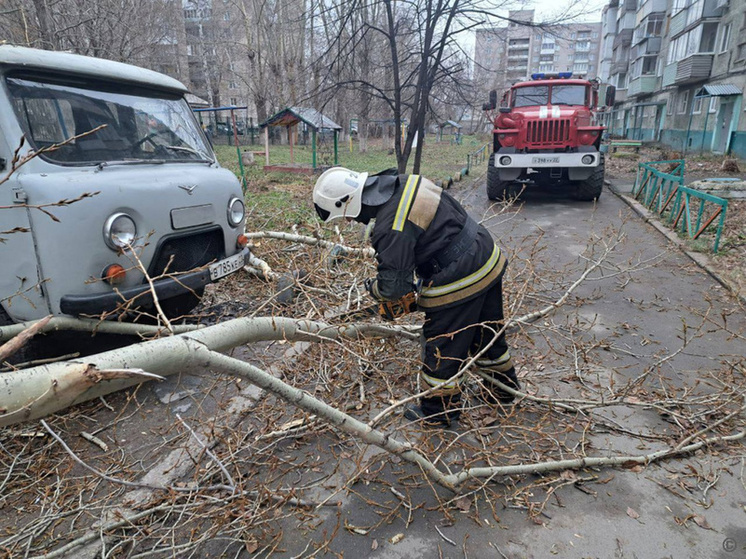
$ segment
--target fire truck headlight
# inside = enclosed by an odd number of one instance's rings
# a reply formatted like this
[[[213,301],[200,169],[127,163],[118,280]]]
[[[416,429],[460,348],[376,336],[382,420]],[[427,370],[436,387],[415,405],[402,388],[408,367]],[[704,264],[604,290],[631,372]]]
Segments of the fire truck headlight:
[[[584,164],[589,165],[593,163],[594,161],[594,156],[589,154],[582,156],[581,162]]]
[[[510,157],[506,156],[501,156],[503,157],[500,157],[499,161],[501,165],[506,166],[511,164],[512,160]]]

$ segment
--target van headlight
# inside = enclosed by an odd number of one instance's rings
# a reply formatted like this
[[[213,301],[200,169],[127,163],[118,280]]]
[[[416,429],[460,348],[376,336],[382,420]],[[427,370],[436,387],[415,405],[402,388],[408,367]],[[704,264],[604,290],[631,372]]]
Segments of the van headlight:
[[[103,231],[105,243],[114,250],[120,250],[134,243],[137,233],[135,222],[130,216],[124,213],[117,213],[112,215],[106,220]]]
[[[238,198],[234,197],[229,201],[227,211],[227,215],[229,224],[234,227],[238,226],[244,218],[245,212],[245,208],[243,202]]]

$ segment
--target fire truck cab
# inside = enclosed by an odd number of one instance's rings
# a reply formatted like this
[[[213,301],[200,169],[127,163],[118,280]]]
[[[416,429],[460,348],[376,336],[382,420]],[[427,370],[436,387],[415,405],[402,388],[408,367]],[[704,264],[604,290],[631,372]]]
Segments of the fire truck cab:
[[[604,177],[604,156],[600,149],[604,127],[595,123],[595,116],[598,106],[599,81],[573,78],[571,73],[534,73],[531,80],[514,84],[504,95],[496,113],[496,94],[492,91],[489,103],[484,106],[494,124],[493,137],[493,149],[488,168],[487,192],[490,199],[500,199],[511,195],[524,185],[533,184],[569,189],[570,195],[580,200],[595,200],[601,195]],[[613,88],[610,93],[613,102]]]

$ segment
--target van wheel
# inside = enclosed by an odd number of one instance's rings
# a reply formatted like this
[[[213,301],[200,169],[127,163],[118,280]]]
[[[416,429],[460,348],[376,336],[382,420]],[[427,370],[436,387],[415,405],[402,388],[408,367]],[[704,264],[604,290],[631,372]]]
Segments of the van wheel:
[[[204,288],[192,292],[186,293],[161,301],[160,305],[168,319],[175,319],[187,315],[199,304],[204,293]],[[151,311],[155,314],[155,308]]]
[[[516,189],[512,188],[514,181],[504,181],[499,179],[499,171],[494,165],[495,155],[494,151],[489,158],[487,173],[487,194],[489,199],[494,201],[507,199],[513,196]]]
[[[604,180],[605,166],[604,154],[600,154],[600,160],[599,164],[588,179],[576,183],[573,196],[576,200],[585,201],[592,201],[598,199],[602,193]]]
[[[13,321],[5,310],[1,304],[0,306],[0,326],[6,326],[13,325],[15,321]]]

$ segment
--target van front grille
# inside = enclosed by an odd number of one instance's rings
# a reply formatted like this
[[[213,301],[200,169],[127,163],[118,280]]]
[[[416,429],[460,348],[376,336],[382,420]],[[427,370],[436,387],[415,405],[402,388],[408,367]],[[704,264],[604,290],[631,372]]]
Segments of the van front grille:
[[[150,266],[148,272],[151,278],[159,276],[165,273],[185,272],[199,268],[207,264],[225,258],[223,231],[218,227],[210,230],[184,235],[169,237],[162,241]]]

